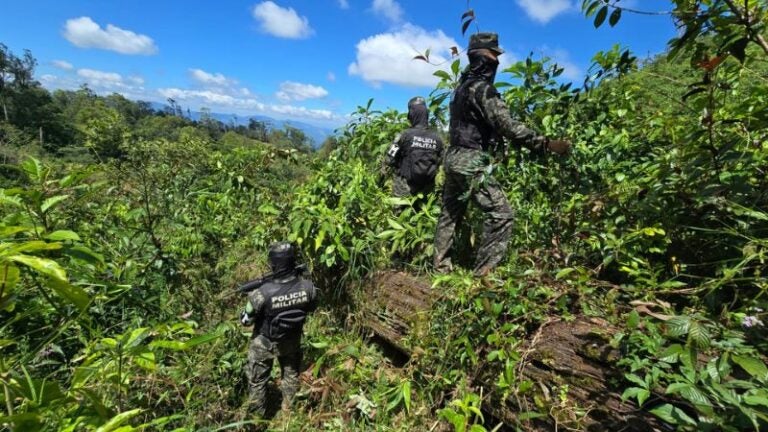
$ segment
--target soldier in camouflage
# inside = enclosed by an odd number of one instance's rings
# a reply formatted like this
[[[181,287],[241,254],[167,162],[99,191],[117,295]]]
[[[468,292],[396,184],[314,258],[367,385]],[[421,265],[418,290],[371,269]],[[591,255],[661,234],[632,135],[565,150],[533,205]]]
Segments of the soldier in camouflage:
[[[443,143],[437,133],[429,127],[429,112],[424,97],[416,96],[408,101],[408,117],[411,127],[398,134],[386,154],[382,166],[382,175],[386,174],[387,168],[394,170],[392,193],[394,197],[403,198],[420,194],[426,195],[434,191],[435,181],[435,176],[442,158]],[[417,201],[417,208],[421,203]]]
[[[248,353],[247,375],[250,389],[249,407],[262,417],[265,413],[266,405],[267,385],[271,375],[274,359],[278,359],[282,374],[281,388],[282,394],[282,410],[288,410],[299,386],[299,376],[302,353],[300,347],[303,324],[307,314],[315,309],[317,302],[317,291],[313,284],[299,275],[296,269],[296,251],[290,243],[281,242],[271,246],[269,250],[269,263],[272,270],[272,277],[265,283],[248,294],[248,300],[245,309],[241,315],[241,324],[254,326],[253,334]]]
[[[534,151],[552,151],[559,154],[567,153],[571,142],[559,140],[550,140],[511,118],[510,113],[493,84],[498,66],[498,56],[504,52],[498,45],[498,36],[494,33],[478,33],[471,37],[468,49],[469,65],[462,75],[453,95],[450,107],[450,146],[444,159],[445,182],[443,191],[441,212],[435,237],[435,249],[434,266],[437,271],[446,272],[453,270],[450,255],[456,226],[460,222],[467,208],[469,198],[473,199],[485,214],[483,235],[476,257],[474,271],[477,276],[485,276],[504,258],[512,229],[513,212],[503,190],[491,174],[491,153],[499,136],[505,138],[517,146],[525,146]]]

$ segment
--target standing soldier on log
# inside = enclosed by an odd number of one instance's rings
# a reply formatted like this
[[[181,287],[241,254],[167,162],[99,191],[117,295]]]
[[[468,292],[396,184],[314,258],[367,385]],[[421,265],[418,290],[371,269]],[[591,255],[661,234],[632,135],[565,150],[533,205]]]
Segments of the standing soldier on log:
[[[470,196],[482,210],[485,216],[482,239],[476,257],[474,272],[476,276],[485,276],[503,259],[511,235],[513,212],[505,195],[498,182],[490,175],[491,153],[496,144],[497,137],[502,136],[518,146],[524,146],[534,151],[550,151],[560,154],[566,153],[570,147],[570,141],[548,139],[514,120],[493,84],[499,63],[498,56],[504,52],[498,45],[497,33],[478,33],[471,36],[468,51],[469,65],[462,75],[450,103],[450,121],[449,132],[451,145],[447,152],[444,165],[445,175],[441,212],[435,237],[434,268],[440,272],[452,271],[452,263],[449,255],[453,244],[456,225],[462,221]]]
[[[247,373],[250,390],[249,408],[261,417],[265,415],[266,407],[267,385],[271,375],[274,359],[278,359],[282,374],[282,411],[288,411],[299,386],[299,374],[302,357],[300,345],[303,327],[307,315],[317,307],[317,291],[312,282],[301,277],[301,267],[296,265],[296,251],[290,243],[280,242],[270,246],[268,258],[272,273],[267,276],[245,284],[240,290],[246,292],[248,300],[245,309],[241,314],[241,323],[247,326],[254,325],[251,343],[249,347]]]

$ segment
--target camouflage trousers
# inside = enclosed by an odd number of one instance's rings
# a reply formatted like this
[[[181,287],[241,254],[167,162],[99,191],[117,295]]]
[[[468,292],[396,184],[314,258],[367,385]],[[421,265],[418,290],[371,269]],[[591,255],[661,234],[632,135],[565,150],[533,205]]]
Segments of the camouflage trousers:
[[[459,147],[451,147],[446,154],[444,165],[445,181],[443,190],[441,211],[435,236],[435,248],[434,265],[436,270],[446,272],[452,269],[450,253],[454,240],[456,225],[461,222],[471,198],[484,212],[484,219],[482,239],[476,255],[474,270],[476,274],[481,274],[494,268],[505,256],[512,230],[513,212],[503,191],[490,171],[490,156],[484,151]]]
[[[260,335],[252,338],[249,348],[247,374],[249,383],[250,397],[249,403],[251,409],[260,415],[264,415],[266,409],[267,387],[271,374],[275,357],[277,357],[282,373],[281,388],[283,398],[282,409],[288,409],[299,387],[299,374],[302,355],[300,348],[300,337],[287,339],[279,342],[271,341],[265,337]]]
[[[434,191],[435,186],[434,181],[428,184],[421,186],[414,186],[409,184],[406,178],[396,173],[393,178],[392,191],[392,196],[399,198],[406,198],[418,195],[420,192],[423,196],[423,198],[419,199],[414,202],[414,207],[417,211],[426,202],[428,194]],[[397,210],[402,211],[402,206]]]

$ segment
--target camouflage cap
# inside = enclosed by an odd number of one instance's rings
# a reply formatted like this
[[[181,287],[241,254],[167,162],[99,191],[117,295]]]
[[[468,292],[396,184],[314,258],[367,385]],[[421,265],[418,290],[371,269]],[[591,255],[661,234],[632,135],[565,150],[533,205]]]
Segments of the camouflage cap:
[[[469,51],[476,49],[488,49],[497,53],[498,54],[503,54],[505,51],[498,46],[498,34],[490,32],[482,32],[471,35],[468,50]]]

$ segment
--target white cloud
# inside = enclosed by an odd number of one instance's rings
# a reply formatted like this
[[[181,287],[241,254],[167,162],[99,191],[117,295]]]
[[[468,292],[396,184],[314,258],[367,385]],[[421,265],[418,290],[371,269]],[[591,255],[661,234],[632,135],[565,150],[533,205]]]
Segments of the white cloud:
[[[254,6],[252,13],[254,18],[259,22],[261,30],[276,37],[295,39],[307,38],[313,34],[313,30],[310,26],[307,18],[303,16],[299,16],[293,8],[283,8],[271,1],[264,1]]]
[[[343,9],[348,9],[349,7],[349,5],[348,0],[337,0],[337,2],[340,8]]]
[[[373,0],[372,7],[373,11],[378,14],[384,17],[390,21],[394,23],[399,23],[402,19],[403,12],[402,8],[398,2],[394,0]]]
[[[133,76],[125,77],[118,73],[84,68],[77,70],[75,74],[68,73],[64,76],[59,76],[48,74],[40,76],[40,81],[44,87],[53,90],[57,89],[76,90],[84,84],[86,85],[97,94],[105,95],[115,93],[121,94],[127,98],[137,100],[152,100],[156,99],[156,95],[152,92],[145,89],[144,84],[144,78],[137,76]]]
[[[90,82],[109,83],[115,84],[123,82],[123,78],[120,74],[112,72],[107,72],[90,69],[80,69],[77,71],[77,75],[84,78]]]
[[[291,105],[271,105],[267,108],[272,112],[285,115],[310,118],[320,120],[333,120],[337,118],[330,110],[316,109],[309,109],[305,107],[299,107]]]
[[[73,69],[74,67],[72,64],[66,61],[62,60],[54,60],[50,63],[52,63],[54,67],[64,70],[68,71]]]
[[[555,63],[564,70],[561,76],[562,77],[569,80],[576,81],[583,80],[584,76],[584,71],[573,61],[569,52],[563,49],[555,49],[545,46],[541,47],[541,51],[544,56],[548,57]]]
[[[84,68],[77,70],[77,76],[80,83],[84,83],[99,93],[107,93],[116,92],[121,94],[134,96],[145,92],[144,86],[144,79],[138,76],[124,77],[118,73]]]
[[[220,73],[210,73],[200,69],[188,69],[194,81],[199,83],[205,85],[228,86],[236,84],[236,80],[228,78]]]
[[[281,100],[286,102],[291,100],[298,101],[309,99],[320,98],[324,97],[328,95],[328,91],[320,86],[289,81],[286,81],[282,83],[281,82],[279,91],[276,93],[276,97]]]
[[[435,85],[439,80],[432,75],[436,70],[449,68],[451,59],[450,48],[454,46],[459,46],[455,40],[440,30],[431,32],[411,24],[406,24],[394,32],[378,34],[362,40],[356,46],[356,61],[348,66],[349,75],[357,75],[376,86],[385,82],[412,87],[422,86],[426,87]],[[419,60],[413,60],[413,57],[425,51],[430,48],[430,64]]]
[[[164,98],[170,98],[193,107],[193,109],[205,106],[215,110],[229,110],[247,115],[256,112],[268,115],[275,115],[285,117],[296,117],[327,121],[339,121],[343,118],[329,110],[319,109],[311,109],[301,106],[286,104],[266,104],[252,97],[240,97],[214,90],[194,90],[175,88],[160,88],[157,93]]]
[[[524,9],[527,15],[534,20],[544,24],[550,21],[552,18],[573,8],[573,4],[572,0],[516,0],[517,4]]]
[[[39,77],[39,81],[45,86],[49,86],[47,85],[58,82],[59,78],[57,76],[50,74],[44,74]]]
[[[175,88],[162,88],[157,90],[159,94],[166,98],[171,98],[181,101],[193,101],[198,100],[204,103],[218,106],[234,108],[250,108],[262,110],[265,105],[252,98],[238,98],[231,95],[211,90],[191,90]]]
[[[64,31],[64,37],[76,46],[83,48],[96,48],[114,51],[124,54],[136,54],[149,55],[158,53],[158,48],[150,37],[132,32],[109,24],[103,29],[89,17],[80,17],[67,20]]]

